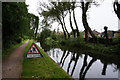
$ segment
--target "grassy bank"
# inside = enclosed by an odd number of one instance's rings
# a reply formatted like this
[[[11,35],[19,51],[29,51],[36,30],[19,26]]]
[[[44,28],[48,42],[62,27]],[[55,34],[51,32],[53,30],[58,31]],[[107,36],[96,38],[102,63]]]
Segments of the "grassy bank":
[[[113,63],[117,65],[119,68],[120,64],[120,60],[119,56],[120,58],[119,48],[119,44],[117,45],[111,45],[106,47],[105,45],[101,44],[92,43],[88,43],[78,39],[67,39],[63,41],[62,41],[59,46],[58,48],[60,48],[62,50],[67,50],[74,53],[78,53],[79,55],[84,54],[86,54],[92,57],[99,59],[104,63],[112,64]]]
[[[71,48],[84,51],[90,53],[104,54],[117,54],[120,55],[118,53],[119,51],[118,47],[119,49],[118,45],[110,45],[106,46],[103,44],[101,44],[97,43],[99,44],[95,43],[90,43],[84,41],[84,40],[77,38],[79,39],[75,38],[77,39],[66,39],[62,41],[61,41],[59,46],[64,47],[66,47],[68,49],[73,49]]]
[[[61,68],[56,64],[55,64],[53,60],[52,60],[47,56],[48,55],[44,53],[46,52],[44,52],[37,46],[39,50],[43,56],[42,58],[24,58],[23,67],[22,78],[34,78],[45,79],[49,78],[47,79],[62,78],[67,79],[71,79],[69,75]],[[26,54],[29,48],[33,42],[34,41],[30,40],[26,48],[25,53]]]
[[[58,44],[54,46],[49,45],[47,46],[52,46],[46,49],[46,48],[45,44],[43,47],[41,43],[41,45],[44,49],[45,50],[49,51],[51,48],[60,48],[62,51],[67,50],[74,53],[78,53],[79,55],[84,54],[86,54],[90,56],[101,60],[101,61],[107,63],[105,62],[109,62],[110,64],[114,63],[118,65],[119,67],[120,63],[120,59],[119,56],[120,58],[120,53],[119,44],[115,45],[110,45],[106,46],[105,44],[96,43],[92,43],[86,42],[82,39],[84,38],[71,38],[67,39],[64,39],[60,41],[59,42]]]
[[[24,43],[26,42],[24,41],[28,41],[26,40],[28,39],[24,40],[20,43],[12,45],[11,46],[10,48],[6,49],[2,49],[2,58],[3,60],[7,58],[14,49],[18,47]]]

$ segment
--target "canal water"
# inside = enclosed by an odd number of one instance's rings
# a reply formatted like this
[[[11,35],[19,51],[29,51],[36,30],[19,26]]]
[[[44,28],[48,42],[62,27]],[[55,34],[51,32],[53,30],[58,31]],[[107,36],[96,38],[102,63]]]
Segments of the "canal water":
[[[119,76],[119,69],[117,69],[117,65],[113,64],[115,63],[110,64],[101,62],[101,60],[99,59],[93,58],[95,57],[90,57],[89,55],[85,54],[79,54],[72,52],[71,52],[67,50],[62,50],[59,48],[54,48],[52,49],[48,51],[47,50],[47,55],[51,57],[59,66],[63,69],[71,76],[73,77],[71,78],[82,78],[80,79],[87,78],[118,78]],[[39,42],[38,44],[37,42],[37,45],[41,47]]]

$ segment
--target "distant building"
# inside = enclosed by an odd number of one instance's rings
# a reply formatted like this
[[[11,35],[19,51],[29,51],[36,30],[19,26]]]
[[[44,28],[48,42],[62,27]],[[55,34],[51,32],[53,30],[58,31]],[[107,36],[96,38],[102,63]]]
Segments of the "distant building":
[[[93,34],[94,33],[96,37],[100,37],[101,36],[100,32],[99,32],[95,30],[93,30]],[[85,29],[82,33],[84,38],[85,38]],[[89,32],[88,33],[88,37],[92,37]]]
[[[108,30],[107,32],[109,40],[111,38],[113,38],[120,37],[120,29],[118,31]],[[93,30],[93,34],[94,33],[96,37],[105,37],[105,33],[103,32],[101,33],[95,30]],[[82,34],[85,39],[85,29],[82,33]],[[88,37],[92,37],[89,32],[88,33]]]
[[[56,32],[56,34],[60,34],[60,35],[64,33],[62,32]]]
[[[114,38],[114,35],[115,31],[108,30],[107,32],[109,40],[110,38]],[[105,37],[105,33],[103,31],[101,34],[101,37]]]
[[[94,32],[95,36],[100,37],[101,34],[99,34],[101,33],[95,30],[93,30],[93,34]]]
[[[117,31],[115,31],[114,38],[120,37],[120,29]]]
[[[107,34],[108,34],[108,38],[114,38],[114,31],[108,31]]]

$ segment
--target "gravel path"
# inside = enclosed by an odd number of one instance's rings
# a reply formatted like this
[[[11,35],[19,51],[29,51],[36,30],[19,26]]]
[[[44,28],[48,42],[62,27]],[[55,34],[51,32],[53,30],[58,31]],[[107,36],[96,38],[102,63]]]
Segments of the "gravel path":
[[[15,49],[14,50],[11,54],[6,60],[2,61],[2,78],[20,78],[21,77],[22,69],[22,65],[24,57],[24,55],[25,47],[26,47],[29,40],[26,41],[26,42],[19,47]]]

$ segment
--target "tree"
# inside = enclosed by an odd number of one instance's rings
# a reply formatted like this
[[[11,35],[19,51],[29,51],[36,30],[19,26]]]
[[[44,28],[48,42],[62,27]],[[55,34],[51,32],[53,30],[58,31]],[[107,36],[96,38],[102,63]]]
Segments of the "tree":
[[[4,14],[2,17],[2,21],[3,19],[2,23],[4,24],[2,24],[3,28],[2,26],[3,36],[3,48],[7,48],[11,47],[11,45],[16,43],[21,42],[20,37],[24,37],[23,36],[28,34],[30,27],[30,25],[28,15],[27,7],[24,2],[20,3],[21,2],[17,3],[13,2],[10,3],[6,2],[2,4],[2,14]]]
[[[79,34],[78,26],[75,18],[75,10],[74,9],[78,6],[75,6],[75,2],[70,3],[72,2],[52,2],[52,6],[50,7],[47,6],[47,10],[42,12],[44,13],[45,11],[45,14],[43,15],[43,14],[41,15],[45,16],[47,17],[45,19],[49,20],[51,17],[55,22],[55,20],[60,24],[61,24],[65,37],[66,37],[67,34],[69,38],[69,34],[65,25],[65,23],[64,19],[67,14],[67,12],[69,12],[69,16],[70,26],[72,30],[74,36],[75,38],[75,31],[72,25],[71,14],[72,10],[73,12],[73,18],[75,23],[77,35],[77,37],[81,36]],[[92,0],[90,0],[90,2],[87,0],[83,0],[85,1],[81,0],[82,15],[83,27],[84,25],[85,30],[86,42],[88,39],[88,31],[90,33],[93,38],[97,38],[96,37],[93,33],[91,29],[88,24],[87,19],[87,14],[86,14],[88,10],[91,6],[93,4],[90,4],[95,2]]]
[[[113,4],[114,10],[117,15],[117,16],[120,20],[120,2],[119,4],[118,0],[115,0]]]
[[[72,8],[73,12],[73,18],[76,26],[77,36],[78,38],[80,36],[78,27],[75,17],[75,2],[72,2],[73,6]]]
[[[52,8],[52,9],[48,11],[44,11],[39,14],[42,15],[44,18],[43,22],[44,20],[49,26],[48,20],[50,20],[50,19],[54,21],[56,21],[60,24],[61,24],[64,34],[65,38],[66,36],[66,34],[63,23],[62,22],[60,16],[59,18],[59,13],[58,12],[53,9],[55,8]]]
[[[72,30],[74,38],[75,38],[75,31],[72,24],[71,15],[71,3],[69,2],[67,2],[66,6],[67,4],[67,8],[69,12],[69,18],[70,26]]]
[[[64,34],[65,38],[66,37],[66,33],[62,22],[60,16],[60,14],[56,8],[55,7],[56,5],[53,1],[52,5],[53,7],[52,8],[48,7],[45,7],[45,9],[48,9],[46,10],[43,9],[41,13],[38,13],[45,18],[42,20],[46,22],[44,23],[47,23],[49,25],[49,21],[51,21],[50,23],[54,22],[52,21],[56,21],[60,24],[61,24]],[[43,5],[39,7],[45,6]],[[47,4],[46,6],[48,6]]]
[[[91,0],[91,2],[87,1],[86,0],[86,4],[85,1],[81,0],[81,4],[82,12],[82,19],[83,25],[85,29],[85,40],[88,41],[88,31],[90,33],[93,38],[95,38],[95,36],[88,24],[87,19],[87,17],[86,12],[87,12],[93,0]]]
[[[45,28],[45,30],[44,28],[40,34],[40,40],[41,44],[44,43],[46,38],[50,36],[51,32],[49,29]]]
[[[68,11],[66,11],[68,9],[66,8],[66,3],[65,2],[59,2],[58,6],[60,6],[60,8],[59,9],[62,15],[61,15],[63,20],[63,24],[69,38],[70,37],[70,35],[66,27],[66,25],[65,25],[65,20],[64,19],[65,19],[65,16],[67,15]],[[60,9],[61,9],[61,10]],[[66,13],[65,13],[66,12]]]
[[[65,20],[64,20],[67,14],[66,7],[65,3],[63,2],[51,2],[51,4],[52,8],[48,7],[47,6],[47,10],[43,10],[40,14],[44,17],[44,20],[45,18],[48,23],[48,20],[52,20],[53,21],[51,22],[56,21],[60,24],[61,24],[64,34],[65,37],[68,37],[66,36],[70,37],[70,35],[67,29],[65,24]]]
[[[35,34],[34,37],[36,38],[37,37],[37,33],[39,24],[39,17],[32,14],[27,15],[29,16],[31,28],[32,28]]]
[[[33,17],[35,15],[28,13],[27,6],[24,2],[14,2],[8,3],[10,2],[6,2],[2,4],[2,15],[3,13],[2,20],[2,25],[3,39],[2,37],[3,41],[3,49],[9,49],[11,46],[21,42],[24,38],[24,36],[30,36],[30,38],[34,36],[34,33],[35,31],[31,29],[31,22],[34,20]],[[36,25],[36,29],[34,30],[37,30],[38,24],[37,26],[38,20],[37,18],[35,25]]]
[[[37,15],[35,18],[36,21],[35,22],[36,31],[35,29],[35,39],[37,37],[37,33],[39,24],[39,19]]]

